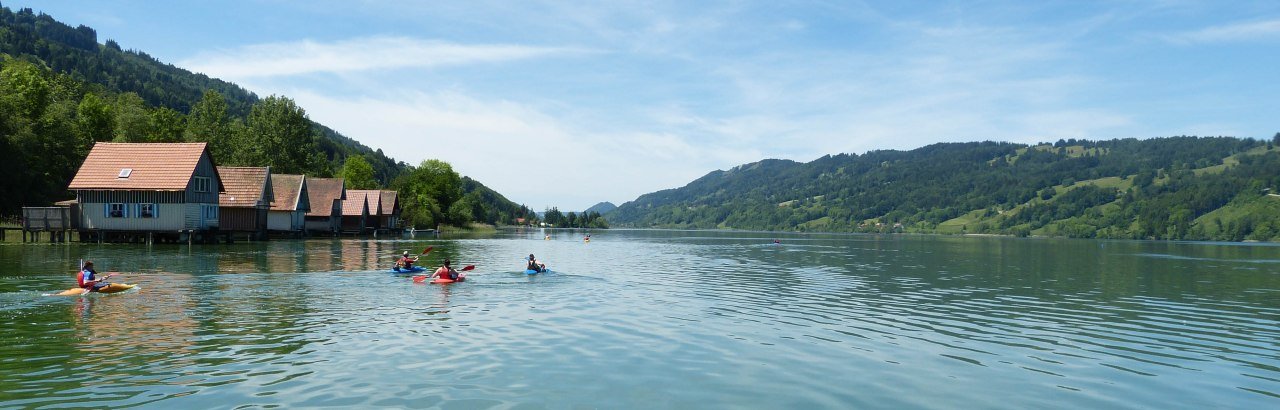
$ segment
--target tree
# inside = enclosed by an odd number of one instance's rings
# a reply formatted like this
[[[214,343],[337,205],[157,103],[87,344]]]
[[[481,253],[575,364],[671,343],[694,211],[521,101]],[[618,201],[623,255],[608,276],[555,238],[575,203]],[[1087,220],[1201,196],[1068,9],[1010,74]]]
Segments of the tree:
[[[248,164],[255,166],[270,166],[273,172],[288,174],[305,174],[320,167],[310,121],[306,116],[305,111],[296,105],[294,101],[286,97],[272,95],[254,105],[246,122],[242,141],[249,142],[246,148]]]
[[[30,63],[24,62],[13,62],[6,65],[0,72],[0,89],[5,91],[0,97],[6,100],[5,103],[14,109],[14,113],[30,121],[34,121],[41,117],[45,108],[49,105],[52,91],[49,82],[40,68]]]
[[[181,113],[165,107],[160,107],[151,111],[150,116],[149,127],[152,133],[149,140],[153,142],[178,142],[182,140],[185,127],[185,120]]]
[[[113,135],[113,142],[149,142],[152,133],[150,116],[143,100],[135,93],[130,92],[121,94],[117,97],[112,111],[115,115]]]
[[[184,131],[184,139],[189,142],[206,142],[212,156],[220,163],[229,163],[235,158],[243,157],[236,152],[238,148],[234,141],[227,103],[223,96],[215,90],[206,90],[199,101],[192,108],[187,118],[186,127]]]
[[[564,224],[565,217],[557,207],[551,207],[545,211],[543,219],[547,224],[554,226],[559,226]]]
[[[413,167],[393,182],[392,187],[400,192],[403,210],[402,215],[406,223],[416,227],[434,228],[437,224],[448,224],[460,226],[470,222],[470,212],[465,212],[466,204],[458,208],[454,206],[462,196],[462,179],[452,168],[450,164],[444,161],[432,159],[423,161],[419,166]]]
[[[373,169],[369,162],[365,160],[363,156],[358,155],[348,156],[338,176],[344,179],[349,189],[376,189],[380,186],[373,176]]]
[[[94,93],[86,93],[77,107],[77,131],[82,138],[92,142],[112,140],[114,126],[114,117],[111,110],[111,106],[105,103],[101,97]]]

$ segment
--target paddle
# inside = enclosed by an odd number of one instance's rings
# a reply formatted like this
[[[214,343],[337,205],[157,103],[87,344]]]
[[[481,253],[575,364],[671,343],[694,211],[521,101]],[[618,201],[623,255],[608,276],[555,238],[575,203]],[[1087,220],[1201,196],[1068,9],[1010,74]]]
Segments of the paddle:
[[[423,250],[418,256],[421,257],[419,256],[425,255],[433,250],[434,246],[429,246]],[[401,254],[394,254],[392,255],[386,255],[389,256],[398,258],[402,256]]]
[[[421,283],[429,279],[431,275],[418,275],[413,277],[413,282]],[[475,269],[475,265],[468,265],[457,271],[459,272],[464,272],[469,271]]]
[[[433,246],[429,246],[423,250],[419,255],[413,258],[413,260],[415,263],[418,259],[432,251],[434,247]],[[399,262],[398,259],[395,265],[396,268],[400,268],[402,267]]]

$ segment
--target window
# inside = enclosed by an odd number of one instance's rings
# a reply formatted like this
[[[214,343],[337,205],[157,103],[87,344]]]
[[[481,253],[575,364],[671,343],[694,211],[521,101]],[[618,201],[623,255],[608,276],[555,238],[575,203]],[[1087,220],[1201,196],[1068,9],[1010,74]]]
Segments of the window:
[[[202,205],[204,217],[205,220],[214,220],[218,219],[218,211],[220,207],[216,206]]]
[[[131,168],[122,168],[118,174],[118,178],[126,179],[130,177],[132,170]]]
[[[195,192],[210,192],[210,178],[206,177],[195,177],[195,183],[194,181],[195,188]]]
[[[107,205],[107,216],[110,218],[122,218],[126,217],[125,210],[125,205],[122,203],[111,203]]]
[[[158,216],[156,205],[153,203],[144,203],[139,205],[139,218],[157,218]]]

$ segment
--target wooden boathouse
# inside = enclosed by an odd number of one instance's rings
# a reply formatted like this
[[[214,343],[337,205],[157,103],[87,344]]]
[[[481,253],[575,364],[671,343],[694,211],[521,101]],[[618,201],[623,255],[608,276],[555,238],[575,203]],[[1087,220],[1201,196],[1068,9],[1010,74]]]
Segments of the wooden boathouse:
[[[226,189],[205,143],[120,143],[98,142],[93,147],[67,188],[75,194],[79,209],[74,225],[80,230],[80,241],[123,241],[127,242],[186,241],[195,238],[209,242],[220,230],[219,194]]]
[[[343,203],[346,198],[345,184],[343,178],[307,178],[310,210],[304,214],[304,228],[308,233],[327,234],[335,235],[341,232],[343,209]]]
[[[219,207],[221,208],[220,227],[222,231],[244,234],[251,240],[263,240],[267,239],[268,223],[268,210],[273,199],[273,190],[269,167],[238,167],[220,166],[216,167],[226,190],[219,195]]]
[[[378,195],[370,195],[371,192],[378,192],[367,190],[346,190],[346,199],[342,205],[341,230],[343,234],[352,234],[361,235],[376,230],[370,224],[370,220],[371,211],[375,210],[381,205],[376,202]],[[376,201],[371,204],[370,200]]]
[[[400,211],[397,192],[385,190],[348,190],[346,195],[351,196],[365,195],[368,212],[364,219],[364,230],[375,233],[394,231],[398,230]],[[349,230],[348,221],[354,226],[354,219],[347,219],[350,215],[344,215],[344,230]],[[349,202],[344,204],[344,208],[351,204]]]
[[[398,199],[398,191],[382,190],[380,193],[381,208],[378,216],[380,219],[379,225],[381,229],[396,232],[401,230],[400,222],[401,208]]]
[[[304,175],[282,174],[271,174],[271,182],[274,194],[268,211],[267,228],[270,233],[274,234],[299,236],[304,233],[305,225],[305,216],[311,210],[308,186],[308,178]]]

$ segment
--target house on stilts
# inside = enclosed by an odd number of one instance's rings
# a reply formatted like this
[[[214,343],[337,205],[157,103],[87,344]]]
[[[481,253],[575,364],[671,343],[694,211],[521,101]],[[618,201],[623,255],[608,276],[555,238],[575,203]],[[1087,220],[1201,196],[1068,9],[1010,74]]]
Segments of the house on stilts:
[[[268,231],[273,234],[299,236],[303,234],[305,229],[305,216],[311,210],[308,186],[308,178],[304,175],[282,174],[271,174],[271,181],[274,195],[268,213]]]
[[[99,142],[94,145],[67,188],[75,194],[78,208],[76,224],[82,241],[134,242],[212,240],[220,233],[219,195],[225,189],[215,163],[205,143],[119,143]]]
[[[221,209],[220,230],[242,234],[252,240],[263,240],[267,239],[268,223],[268,211],[273,198],[273,186],[269,167],[241,167],[219,166],[218,171],[226,190],[219,195],[219,205]]]

